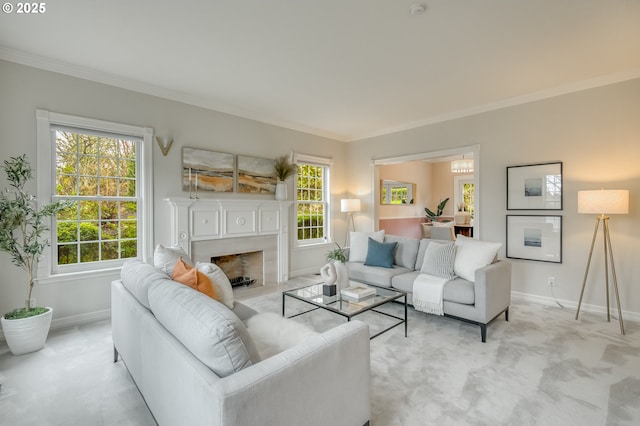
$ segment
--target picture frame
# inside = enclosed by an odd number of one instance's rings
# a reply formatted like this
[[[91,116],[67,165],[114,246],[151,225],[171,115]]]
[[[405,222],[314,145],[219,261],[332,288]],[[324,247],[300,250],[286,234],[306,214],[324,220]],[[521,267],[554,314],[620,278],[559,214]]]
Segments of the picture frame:
[[[234,192],[234,154],[224,153],[214,151],[183,147],[182,152],[182,187],[183,191],[195,191],[196,195],[200,191],[225,192]]]
[[[563,210],[563,187],[562,162],[550,162],[546,163],[514,166],[509,166],[506,168],[507,176],[507,210]]]
[[[562,215],[506,215],[506,254],[507,258],[511,258],[556,263],[562,263]]]
[[[237,192],[241,193],[258,194],[275,194],[277,180],[274,169],[275,160],[257,157],[237,155]]]

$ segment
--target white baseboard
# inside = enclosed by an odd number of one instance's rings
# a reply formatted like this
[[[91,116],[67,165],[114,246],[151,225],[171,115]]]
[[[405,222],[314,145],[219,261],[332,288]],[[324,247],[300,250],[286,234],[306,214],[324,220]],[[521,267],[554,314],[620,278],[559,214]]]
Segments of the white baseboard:
[[[52,320],[50,330],[54,330],[62,328],[80,325],[101,320],[108,319],[111,317],[111,310],[109,309],[99,311],[83,314],[70,316]],[[0,341],[4,341],[4,335],[1,329],[0,332]]]
[[[533,303],[551,306],[555,306],[559,303],[566,308],[576,310],[578,303],[577,301],[560,299],[556,299],[549,297],[535,295],[513,291],[511,296],[515,299]],[[582,303],[581,308],[581,312],[586,312],[606,315],[606,307],[604,306],[594,305]],[[622,315],[623,321],[630,320],[628,321],[640,322],[640,313],[623,310]],[[618,310],[612,306],[610,312],[617,317]]]

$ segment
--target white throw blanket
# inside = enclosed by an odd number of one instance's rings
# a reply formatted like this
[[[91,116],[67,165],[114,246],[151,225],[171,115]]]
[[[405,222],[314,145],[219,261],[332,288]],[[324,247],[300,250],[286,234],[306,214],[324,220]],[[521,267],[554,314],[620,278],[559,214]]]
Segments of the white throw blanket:
[[[419,274],[414,281],[413,286],[413,304],[415,309],[424,312],[441,316],[444,315],[443,306],[443,293],[444,285],[449,281],[448,279],[427,274]]]

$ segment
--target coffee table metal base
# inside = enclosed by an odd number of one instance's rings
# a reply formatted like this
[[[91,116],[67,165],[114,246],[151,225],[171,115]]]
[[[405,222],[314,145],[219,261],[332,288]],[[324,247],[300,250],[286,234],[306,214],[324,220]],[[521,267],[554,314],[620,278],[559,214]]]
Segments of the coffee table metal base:
[[[322,304],[299,297],[292,293],[295,289],[291,291],[284,291],[282,294],[282,316],[288,318],[293,318],[319,309],[323,309],[337,314],[346,317],[349,322],[353,317],[366,312],[374,312],[398,320],[396,323],[378,332],[370,337],[370,340],[404,323],[404,334],[406,338],[408,332],[407,309],[407,294],[402,292],[397,297],[383,301],[370,307],[350,313],[346,313],[332,307],[331,304]],[[316,307],[287,317],[285,316],[286,308],[286,296],[296,299]],[[377,307],[395,301],[404,297],[404,318],[385,312],[375,309]],[[338,297],[331,303],[342,302]]]

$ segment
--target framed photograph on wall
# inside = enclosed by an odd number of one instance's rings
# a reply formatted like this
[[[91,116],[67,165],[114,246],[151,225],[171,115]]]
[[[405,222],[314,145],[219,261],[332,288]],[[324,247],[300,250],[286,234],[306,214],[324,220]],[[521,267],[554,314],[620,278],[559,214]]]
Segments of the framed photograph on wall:
[[[263,194],[275,194],[275,190],[277,182],[274,170],[275,160],[249,156],[237,155],[238,186],[237,191],[240,193]]]
[[[507,167],[507,210],[562,210],[563,197],[562,182],[562,162],[549,163],[515,166]]]
[[[548,216],[506,215],[506,257],[511,258],[557,263],[562,263],[562,216],[558,215]]]
[[[226,153],[184,147],[182,151],[182,169],[182,186],[184,191],[188,191],[192,190],[199,191],[233,192],[234,188],[234,155]]]

